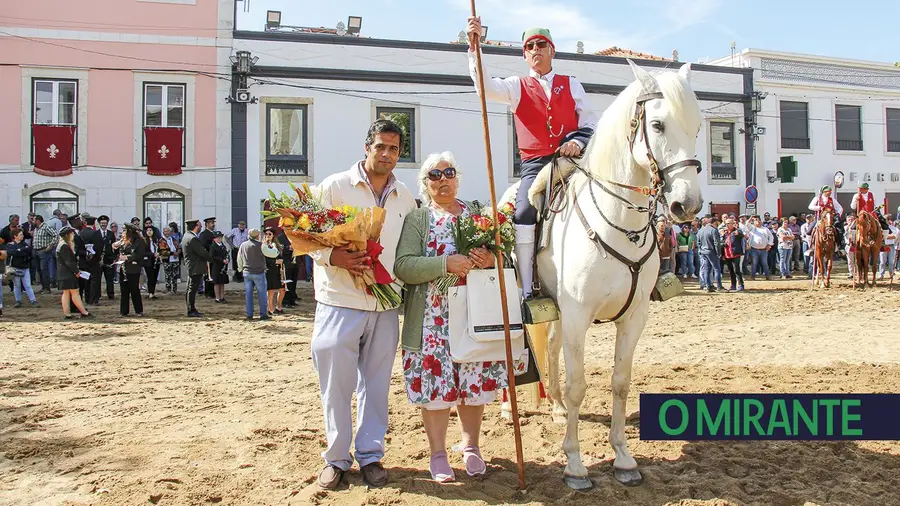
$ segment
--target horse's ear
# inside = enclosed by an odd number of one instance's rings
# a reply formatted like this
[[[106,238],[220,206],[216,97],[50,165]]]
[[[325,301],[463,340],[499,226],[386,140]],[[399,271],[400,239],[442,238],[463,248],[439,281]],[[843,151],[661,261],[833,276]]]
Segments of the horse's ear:
[[[691,70],[691,63],[687,63],[681,67],[678,71],[678,74],[683,78],[689,83],[690,83]]]
[[[637,80],[641,82],[643,90],[646,93],[658,92],[659,88],[656,81],[648,72],[637,65],[630,59],[627,60],[631,67]]]

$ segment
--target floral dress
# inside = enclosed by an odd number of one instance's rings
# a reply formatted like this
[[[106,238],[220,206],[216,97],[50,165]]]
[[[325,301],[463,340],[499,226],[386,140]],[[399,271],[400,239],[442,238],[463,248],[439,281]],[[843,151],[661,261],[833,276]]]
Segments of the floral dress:
[[[508,386],[506,362],[483,362],[453,363],[449,350],[449,324],[448,320],[449,306],[445,292],[441,293],[436,284],[440,279],[430,281],[427,291],[423,327],[422,349],[419,353],[403,350],[402,357],[405,382],[410,403],[433,409],[441,409],[457,404],[463,399],[467,405],[483,405],[494,401],[498,391]],[[425,250],[427,257],[450,255],[457,253],[453,235],[453,225],[456,221],[456,217],[432,206],[429,215],[429,234]],[[514,364],[517,374],[524,372],[527,366],[527,361],[515,359]],[[462,216],[468,215],[468,209],[463,205]]]

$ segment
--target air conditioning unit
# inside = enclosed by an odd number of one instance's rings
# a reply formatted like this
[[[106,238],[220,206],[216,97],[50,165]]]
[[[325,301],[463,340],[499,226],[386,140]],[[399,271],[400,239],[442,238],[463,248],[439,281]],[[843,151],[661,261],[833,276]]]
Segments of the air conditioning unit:
[[[235,102],[242,103],[250,103],[252,99],[250,91],[246,89],[237,89],[235,95]]]

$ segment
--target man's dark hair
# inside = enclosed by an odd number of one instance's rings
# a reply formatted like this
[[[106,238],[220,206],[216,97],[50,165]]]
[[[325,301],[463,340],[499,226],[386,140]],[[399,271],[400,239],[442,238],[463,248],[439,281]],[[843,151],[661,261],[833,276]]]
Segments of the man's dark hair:
[[[44,218],[41,216],[43,215],[36,214],[34,217],[36,222],[44,223]]]
[[[405,140],[403,131],[397,124],[390,120],[386,119],[378,119],[371,125],[366,138],[366,146],[370,146],[374,143],[376,134],[389,133],[394,133],[398,135],[400,140],[400,144],[399,148],[402,152],[404,148]]]

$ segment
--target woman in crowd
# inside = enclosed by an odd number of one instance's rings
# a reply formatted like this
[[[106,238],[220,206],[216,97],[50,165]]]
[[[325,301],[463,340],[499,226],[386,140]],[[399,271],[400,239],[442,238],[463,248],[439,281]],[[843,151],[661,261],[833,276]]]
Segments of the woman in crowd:
[[[406,216],[399,242],[394,268],[397,278],[405,282],[407,291],[402,334],[402,357],[405,383],[409,403],[420,407],[431,452],[430,469],[432,479],[441,483],[455,481],[455,476],[446,452],[446,438],[451,408],[456,407],[461,425],[464,466],[470,476],[485,474],[486,467],[479,449],[480,430],[484,406],[495,401],[497,393],[507,386],[506,362],[453,363],[449,353],[448,301],[436,282],[449,273],[465,278],[472,269],[494,267],[494,256],[485,249],[475,249],[467,256],[458,254],[454,240],[453,225],[458,217],[468,215],[469,207],[456,198],[459,186],[458,172],[452,152],[429,155],[419,172],[419,187],[424,206]],[[516,370],[524,370],[526,363],[516,361]]]
[[[7,245],[6,250],[8,258],[8,264],[13,268],[12,277],[14,289],[14,295],[16,302],[15,307],[18,308],[22,306],[22,292],[24,291],[32,306],[36,307],[40,307],[32,288],[31,281],[32,248],[29,244],[25,242],[25,235],[23,229],[19,228],[14,234],[11,242]]]
[[[140,278],[142,269],[144,265],[147,248],[139,229],[133,225],[125,225],[122,235],[120,240],[113,244],[113,249],[118,253],[120,264],[119,269],[120,291],[120,316],[129,316],[129,297],[134,308],[136,316],[143,316],[143,306],[140,291]]]
[[[71,306],[74,305],[83,318],[89,318],[93,315],[86,310],[79,294],[78,277],[79,272],[75,250],[75,229],[65,225],[59,232],[59,242],[56,249],[57,265],[57,288],[62,291],[61,303],[64,319],[72,319]]]
[[[272,227],[267,227],[264,232],[264,238],[262,246],[262,250],[266,260],[266,277],[269,315],[278,314],[283,314],[283,302],[286,291],[282,281],[285,277],[284,264],[282,256],[282,245],[275,240],[275,229]]]
[[[161,238],[156,236],[156,231],[152,224],[144,227],[144,238],[146,245],[144,268],[147,280],[148,299],[155,299],[155,291],[158,280],[160,268],[159,241]]]
[[[744,291],[744,282],[741,267],[739,263],[741,257],[744,253],[744,235],[741,229],[737,227],[733,218],[728,218],[725,223],[726,229],[723,235],[723,242],[724,248],[722,257],[724,264],[729,270],[731,281],[729,291]]]
[[[225,284],[229,283],[229,278],[227,268],[229,261],[229,253],[226,247],[223,243],[224,234],[220,231],[215,231],[213,242],[210,246],[210,253],[213,259],[209,263],[209,278],[213,284],[215,300],[216,303],[225,303]]]
[[[793,240],[794,236],[789,227],[789,218],[782,218],[782,227],[778,228],[776,233],[778,248],[778,262],[781,279],[786,279],[791,278],[790,261],[793,249]]]
[[[180,243],[173,235],[171,227],[165,227],[162,232],[163,236],[158,243],[161,262],[163,266],[166,285],[166,294],[176,295],[181,263],[180,258],[181,248]]]

